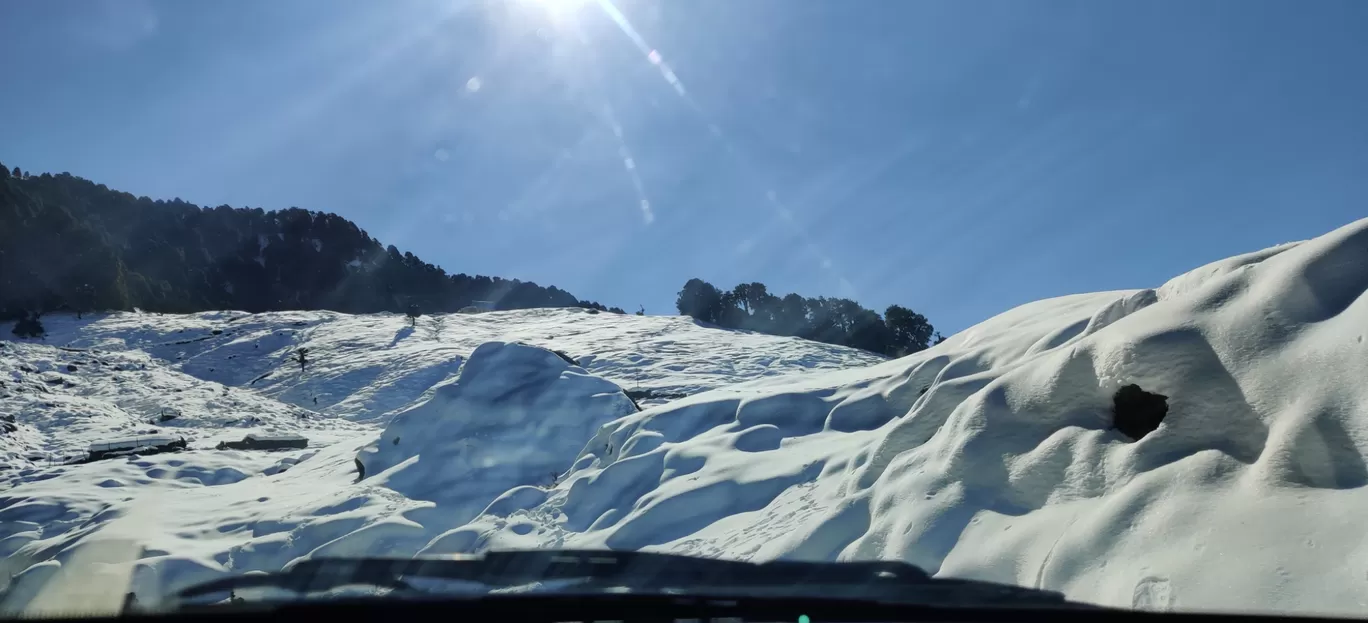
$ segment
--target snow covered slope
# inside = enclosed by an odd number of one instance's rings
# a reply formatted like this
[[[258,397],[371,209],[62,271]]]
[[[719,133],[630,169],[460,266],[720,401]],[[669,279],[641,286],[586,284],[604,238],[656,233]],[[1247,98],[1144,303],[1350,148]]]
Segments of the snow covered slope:
[[[0,484],[9,478],[25,477],[52,463],[59,463],[84,456],[89,444],[136,435],[165,435],[187,438],[192,448],[212,445],[252,433],[303,433],[319,441],[356,434],[368,428],[279,402],[245,390],[200,379],[169,369],[140,351],[102,352],[57,348],[24,342],[0,342],[0,360],[5,376],[0,378],[0,422],[9,422],[13,428],[0,436]]]
[[[628,316],[577,309],[537,309],[471,315],[447,314],[420,317],[413,328],[407,318],[399,314],[352,315],[321,311],[250,314],[243,312],[210,312],[183,316],[123,313],[81,321],[56,315],[43,318],[50,344],[110,351],[135,350],[147,353],[192,376],[246,389],[323,413],[358,420],[377,420],[418,398],[427,388],[453,375],[464,358],[483,342],[519,342],[559,351],[575,359],[590,372],[647,397],[638,400],[643,406],[757,377],[853,367],[883,361],[883,357],[859,350],[743,331],[720,331],[684,317]],[[292,358],[299,348],[309,348],[308,363],[302,371]]]
[[[284,472],[243,465],[245,454],[178,453],[68,467],[53,477],[29,478],[0,495],[0,571],[20,572],[11,586],[12,602],[39,608],[57,592],[68,603],[107,604],[131,585],[142,599],[216,575],[279,567],[301,556],[466,552],[505,547],[641,548],[751,559],[902,558],[943,576],[974,577],[1057,589],[1078,600],[1148,608],[1363,613],[1368,593],[1368,543],[1357,519],[1368,512],[1368,344],[1368,219],[1316,238],[1210,264],[1154,288],[1069,296],[1019,306],[911,357],[858,367],[846,351],[690,326],[684,319],[592,315],[553,310],[445,319],[439,338],[374,367],[345,362],[343,356],[392,339],[397,350],[425,329],[402,337],[402,318],[299,314],[300,330],[270,347],[276,366],[235,372],[230,385],[299,403],[352,382],[319,379],[332,364],[367,382],[320,405],[366,429],[303,455]],[[619,416],[586,408],[584,421],[566,423],[563,409],[532,429],[583,424],[586,440],[564,441],[546,464],[565,462],[557,481],[512,486],[489,502],[461,488],[415,490],[403,471],[441,474],[440,463],[465,460],[435,439],[379,462],[389,469],[359,478],[354,464],[387,444],[365,403],[394,410],[396,424],[474,413],[447,408],[457,387],[481,384],[433,369],[487,342],[516,338],[568,352],[585,370],[541,355],[504,367],[498,387],[599,374],[623,386],[641,371],[643,387],[713,389]],[[140,350],[193,377],[208,373],[197,360],[249,336],[212,336],[213,315],[194,316],[205,341],[169,346],[159,321],[124,315],[62,330],[71,344]],[[1111,395],[1127,383],[1168,396],[1169,412],[1158,429],[1135,442],[1111,428]],[[245,478],[203,486],[145,476],[187,458],[206,463],[235,460]],[[481,453],[528,451],[524,436],[499,427],[512,403],[477,391],[492,415]],[[433,377],[438,389],[390,398],[369,384],[398,369]],[[297,376],[280,364],[294,346],[307,343],[331,355]],[[762,360],[769,370],[824,361],[829,371],[762,376],[745,371]],[[283,330],[274,320],[252,330],[259,341]],[[560,394],[582,402],[596,394],[575,389]],[[531,413],[506,420],[525,431]],[[249,383],[266,370],[279,378]],[[649,348],[621,338],[640,334]],[[138,486],[105,487],[109,478]]]
[[[401,511],[418,513],[433,535],[452,527],[451,503],[429,518],[422,513],[431,503],[411,501],[389,489],[355,485],[357,450],[375,442],[393,412],[443,399],[432,388],[450,385],[462,363],[480,345],[502,340],[544,345],[574,357],[581,369],[545,352],[558,375],[573,368],[597,394],[613,383],[586,375],[586,368],[623,386],[645,406],[747,379],[862,366],[885,358],[856,350],[802,340],[704,327],[687,318],[626,316],[562,308],[470,315],[424,316],[413,326],[401,315],[354,316],[327,312],[160,314],[127,313],[77,318],[56,314],[43,317],[48,339],[0,342],[0,481],[0,579],[24,571],[30,588],[88,545],[132,529],[137,544],[127,556],[143,559],[139,594],[152,598],[165,586],[180,586],[206,574],[274,568],[344,535],[355,549],[389,525],[382,517],[403,524]],[[122,458],[81,465],[57,464],[83,454],[88,445],[136,435],[171,435],[188,439],[188,452]],[[529,460],[519,471],[547,482],[564,472],[598,423],[542,427],[532,418],[524,433],[562,433],[561,465],[551,467]],[[293,433],[309,438],[309,449],[263,452],[215,450],[215,445],[251,434]],[[508,428],[494,451],[517,455],[528,439]],[[85,603],[67,594],[50,606],[115,607],[124,590],[101,595],[117,601]],[[303,369],[291,358],[299,348],[311,349]],[[462,500],[470,516],[485,506],[472,498]],[[79,590],[105,584],[78,578]],[[566,396],[553,393],[539,410]],[[28,597],[6,602],[6,607],[28,603]],[[560,412],[585,406],[566,403]]]
[[[959,334],[924,353],[869,368],[798,380],[776,379],[752,383],[743,394],[705,394],[615,421],[604,427],[570,475],[542,503],[511,511],[506,505],[432,541],[424,552],[454,552],[487,547],[557,545],[643,548],[747,558],[902,558],[937,573],[1059,589],[1077,599],[1136,607],[1364,612],[1368,546],[1358,520],[1368,509],[1364,453],[1368,448],[1368,226],[1366,219],[1311,241],[1217,262],[1152,289],[1073,296],[1027,304]],[[1130,382],[1169,397],[1170,412],[1158,430],[1135,443],[1110,428],[1111,395]],[[599,440],[621,452],[602,453]]]

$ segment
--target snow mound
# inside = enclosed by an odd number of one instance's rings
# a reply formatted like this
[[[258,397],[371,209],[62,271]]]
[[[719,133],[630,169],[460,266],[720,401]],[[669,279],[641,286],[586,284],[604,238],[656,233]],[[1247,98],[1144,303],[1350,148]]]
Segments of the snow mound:
[[[1316,239],[1226,260],[1178,278],[1159,289],[1072,296],[1032,303],[980,324],[923,353],[862,370],[791,380],[770,380],[705,394],[608,422],[547,499],[486,514],[432,541],[424,551],[440,554],[496,547],[562,546],[660,550],[742,558],[901,559],[943,576],[980,578],[1057,589],[1076,599],[1138,608],[1360,612],[1368,547],[1356,522],[1367,511],[1368,379],[1368,219]],[[1133,383],[1169,397],[1170,413],[1157,430],[1135,443],[1111,427],[1111,398],[1120,386]]]
[[[549,350],[515,343],[491,342],[476,348],[454,382],[437,387],[427,401],[395,416],[376,441],[357,455],[364,476],[375,475],[389,488],[414,499],[441,501],[447,506],[476,504],[472,515],[499,494],[519,486],[551,485],[564,473],[589,438],[607,422],[637,412],[637,407],[614,383],[589,374]]]
[[[319,358],[297,373],[272,363],[273,386],[219,384],[270,405],[336,389],[319,407],[341,417],[330,441],[312,449],[317,432],[279,417],[271,433],[306,433],[311,450],[284,454],[193,451],[58,467],[28,467],[0,498],[0,573],[18,594],[82,569],[82,549],[118,536],[140,543],[139,554],[102,563],[128,563],[128,587],[146,604],[170,590],[220,575],[280,568],[301,557],[476,552],[492,548],[577,547],[656,550],[744,559],[904,559],[940,576],[979,578],[1059,590],[1073,599],[1138,608],[1284,611],[1362,614],[1368,547],[1357,519],[1368,513],[1368,344],[1368,223],[1368,218],[1317,238],[1209,264],[1154,288],[1075,295],[1023,304],[920,353],[890,362],[796,340],[711,329],[680,318],[647,318],[557,310],[451,317],[427,336],[395,317],[299,312],[250,320],[278,334],[284,321],[305,323],[272,353],[306,344]],[[57,426],[89,421],[103,433],[125,430],[128,418],[43,407],[44,401],[112,401],[144,390],[102,383],[91,365],[67,374],[52,348],[9,346],[0,362],[18,370],[4,388],[28,405],[8,443],[81,446],[101,439],[82,433],[56,444]],[[59,330],[59,340],[127,347],[122,356],[157,360],[139,381],[191,384],[235,337],[216,324],[238,316],[204,314],[145,322],[122,314]],[[1114,392],[1130,384],[1167,397],[1168,412],[1159,427],[1135,442],[1113,428]],[[617,387],[650,387],[689,395],[637,411]],[[177,360],[152,329],[202,323]],[[399,406],[382,431],[358,405]],[[412,381],[391,392],[381,386],[398,377]],[[204,411],[194,425],[223,425]]]

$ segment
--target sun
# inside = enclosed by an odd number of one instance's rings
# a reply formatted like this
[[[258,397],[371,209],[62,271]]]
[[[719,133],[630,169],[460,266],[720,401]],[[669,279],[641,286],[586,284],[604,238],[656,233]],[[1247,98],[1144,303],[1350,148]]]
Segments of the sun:
[[[567,19],[572,17],[585,5],[594,0],[523,0],[524,2],[538,6],[548,14],[552,19]]]

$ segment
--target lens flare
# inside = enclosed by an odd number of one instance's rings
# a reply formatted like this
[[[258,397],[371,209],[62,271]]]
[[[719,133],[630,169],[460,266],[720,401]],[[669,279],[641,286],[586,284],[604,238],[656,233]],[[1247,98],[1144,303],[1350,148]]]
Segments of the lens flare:
[[[572,21],[581,8],[592,0],[520,0],[523,2],[537,7],[544,12],[554,22]]]

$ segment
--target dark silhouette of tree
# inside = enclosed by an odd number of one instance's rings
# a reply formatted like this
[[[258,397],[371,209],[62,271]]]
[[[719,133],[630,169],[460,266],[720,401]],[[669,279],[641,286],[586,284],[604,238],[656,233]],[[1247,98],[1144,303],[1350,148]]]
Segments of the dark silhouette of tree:
[[[635,315],[640,316],[644,316],[645,314],[644,309],[644,305],[639,305],[639,309],[635,314]]]
[[[716,287],[699,279],[695,278],[689,280],[678,294],[676,304],[679,313],[705,322],[716,323],[722,306],[722,294]]]
[[[416,320],[421,314],[418,304],[410,304],[407,309],[406,314],[410,321],[412,327],[416,327]]]
[[[0,175],[0,320],[18,319],[24,310],[126,310],[136,307],[149,311],[179,313],[219,309],[239,309],[252,312],[292,309],[326,309],[351,313],[404,312],[410,303],[431,311],[455,311],[479,301],[492,301],[496,309],[540,307],[581,307],[625,313],[533,282],[449,273],[391,245],[385,246],[355,224],[337,215],[294,208],[268,212],[259,208],[201,207],[176,199],[161,201],[116,191],[69,174],[29,176],[15,167],[12,175]]]
[[[301,347],[295,353],[294,360],[299,363],[302,372],[304,371],[308,361],[307,356],[310,348],[305,347]]]
[[[849,299],[820,297],[808,298],[792,293],[780,298],[770,294],[764,284],[757,282],[742,284],[724,292],[699,278],[689,280],[678,294],[676,305],[680,313],[727,328],[745,329],[774,334],[798,336],[817,341],[854,347],[891,356],[900,356],[925,349],[933,329],[925,317],[901,306],[890,306],[883,317]]]
[[[806,333],[809,327],[808,308],[807,300],[795,293],[788,293],[779,302],[775,320],[779,335],[800,335]]]
[[[751,304],[755,297],[752,293],[752,289],[758,287],[759,291],[764,292],[764,288],[763,284],[755,283],[749,284],[739,284],[731,290],[731,300],[740,307],[743,312],[748,315],[751,313]]]
[[[75,302],[75,310],[77,314],[77,319],[81,319],[84,312],[92,312],[96,310],[96,292],[94,287],[89,282],[77,287]]]
[[[734,309],[728,309],[724,303],[722,322],[727,325],[767,332],[777,331],[776,322],[782,300],[769,294],[767,288],[763,283],[754,282],[735,286],[726,298]]]
[[[842,305],[840,299],[830,299],[823,297],[807,299],[811,322],[806,333],[800,336],[816,341],[837,344],[847,344],[846,336],[848,332],[848,323],[845,317],[845,309]]]
[[[39,338],[45,336],[45,329],[39,319],[39,313],[25,314],[19,318],[11,332],[15,335],[22,338]]]
[[[876,312],[861,308],[852,315],[845,340],[846,344],[853,347],[884,354],[897,356],[903,354],[896,351],[893,346],[893,333]]]
[[[896,305],[890,305],[886,310],[884,316],[885,322],[892,333],[892,355],[903,355],[927,349],[934,329],[924,316],[904,307]]]

